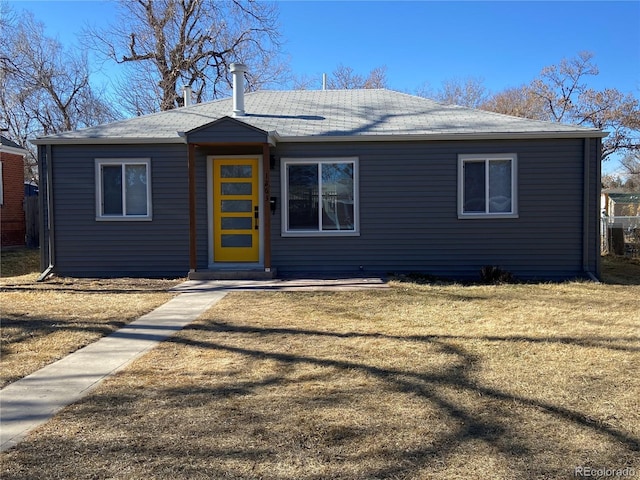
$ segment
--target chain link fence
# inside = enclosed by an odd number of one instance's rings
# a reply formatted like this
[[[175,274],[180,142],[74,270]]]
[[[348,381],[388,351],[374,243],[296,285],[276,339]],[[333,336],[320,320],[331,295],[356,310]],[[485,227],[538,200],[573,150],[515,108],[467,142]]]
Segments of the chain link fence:
[[[610,254],[624,256],[640,257],[640,216],[610,216],[603,214],[602,218],[601,233],[601,252],[604,254]]]

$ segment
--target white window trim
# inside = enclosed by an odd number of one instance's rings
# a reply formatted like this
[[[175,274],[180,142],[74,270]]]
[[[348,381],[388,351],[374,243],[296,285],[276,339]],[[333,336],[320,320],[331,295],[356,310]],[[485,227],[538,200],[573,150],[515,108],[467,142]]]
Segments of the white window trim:
[[[513,153],[508,153],[504,154],[458,154],[458,210],[457,214],[459,219],[486,219],[509,218],[518,218],[518,195],[517,154]],[[497,160],[511,160],[511,212],[499,213],[501,212],[481,212],[467,213],[463,212],[464,202],[464,163],[468,161],[483,161],[487,162]],[[485,178],[487,196],[489,191],[488,180],[489,176],[486,173]],[[485,172],[490,171],[486,167]]]
[[[358,157],[319,157],[315,158],[281,158],[281,185],[282,195],[281,202],[282,206],[281,211],[281,235],[284,237],[335,237],[356,236],[360,236],[359,223],[359,161]],[[288,190],[287,165],[298,164],[316,165],[321,163],[353,163],[354,167],[353,173],[354,177],[354,229],[346,231],[342,230],[327,230],[323,231],[315,230],[288,230]]]
[[[95,165],[96,204],[96,221],[152,221],[152,216],[151,158],[95,158]],[[146,191],[147,199],[147,215],[106,215],[102,214],[102,188],[101,167],[106,166],[143,165],[142,164],[146,165],[147,179]],[[123,209],[126,205],[125,190],[123,187]]]

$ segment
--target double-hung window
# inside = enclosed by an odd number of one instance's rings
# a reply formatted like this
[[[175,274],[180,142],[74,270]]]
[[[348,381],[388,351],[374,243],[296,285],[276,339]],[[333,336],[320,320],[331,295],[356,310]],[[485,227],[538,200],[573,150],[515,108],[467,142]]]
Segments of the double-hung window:
[[[150,159],[96,159],[96,220],[151,220],[151,184]]]
[[[474,155],[468,154],[461,154],[458,158],[458,218],[516,218],[518,214],[517,207],[517,154]]]
[[[348,158],[304,159],[282,159],[281,179],[283,187],[282,232],[283,236],[336,235],[359,235],[358,176],[358,158]]]

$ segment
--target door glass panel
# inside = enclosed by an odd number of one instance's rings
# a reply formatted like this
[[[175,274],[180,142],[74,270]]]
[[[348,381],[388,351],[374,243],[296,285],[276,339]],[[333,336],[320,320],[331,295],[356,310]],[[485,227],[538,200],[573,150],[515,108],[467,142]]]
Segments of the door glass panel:
[[[221,211],[226,213],[231,212],[252,212],[252,200],[221,200]]]
[[[221,169],[220,172],[221,178],[252,178],[252,165],[221,165]]]
[[[252,195],[252,184],[243,182],[242,183],[232,182],[221,182],[221,195]]]
[[[222,247],[252,247],[252,242],[253,236],[250,234],[222,234],[221,237],[221,243]]]
[[[225,217],[221,219],[221,228],[224,230],[249,230],[253,228],[253,219],[250,217]]]

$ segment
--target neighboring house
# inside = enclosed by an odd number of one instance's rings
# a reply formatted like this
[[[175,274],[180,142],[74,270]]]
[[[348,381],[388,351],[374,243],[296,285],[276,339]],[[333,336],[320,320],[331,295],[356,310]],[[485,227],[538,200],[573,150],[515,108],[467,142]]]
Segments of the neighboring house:
[[[636,193],[628,192],[604,191],[602,194],[601,205],[603,213],[609,217],[630,216],[640,216],[640,192]]]
[[[235,65],[233,98],[194,105],[81,130],[38,138],[42,211],[43,268],[66,276],[168,276],[189,274],[191,278],[223,278],[227,273],[242,276],[319,272],[348,274],[402,272],[419,272],[457,278],[477,278],[483,265],[496,265],[523,279],[560,279],[599,274],[600,157],[602,130],[523,119],[438,103],[431,100],[387,90],[260,91],[243,95],[243,67]]]
[[[11,246],[25,246],[25,218],[23,206],[24,198],[24,157],[28,152],[10,139],[0,135],[0,243],[2,247]]]
[[[37,196],[38,194],[38,185],[33,181],[29,181],[31,182],[24,182],[24,193],[25,197],[30,197]]]

